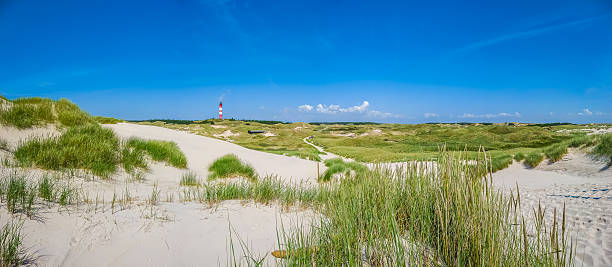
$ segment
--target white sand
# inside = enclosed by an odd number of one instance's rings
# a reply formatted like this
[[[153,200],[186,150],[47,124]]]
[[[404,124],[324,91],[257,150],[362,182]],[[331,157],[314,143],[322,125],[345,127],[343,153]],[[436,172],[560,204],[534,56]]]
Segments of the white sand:
[[[567,225],[571,232],[571,236],[577,244],[577,266],[608,266],[612,266],[612,192],[612,170],[597,168],[592,168],[599,165],[598,161],[592,161],[582,153],[571,153],[565,157],[563,161],[538,167],[534,169],[528,169],[518,162],[494,174],[493,179],[495,185],[507,191],[513,190],[515,193],[517,184],[519,189],[523,213],[532,216],[534,207],[537,210],[538,200],[546,210],[546,219],[549,225],[552,224],[553,211],[556,207],[559,217],[565,202]]]
[[[36,137],[40,137],[44,138],[58,135],[59,132],[54,125],[48,125],[45,127],[37,127],[26,129],[20,129],[8,126],[0,126],[0,139],[6,141],[11,149],[13,149],[22,141],[32,138]]]

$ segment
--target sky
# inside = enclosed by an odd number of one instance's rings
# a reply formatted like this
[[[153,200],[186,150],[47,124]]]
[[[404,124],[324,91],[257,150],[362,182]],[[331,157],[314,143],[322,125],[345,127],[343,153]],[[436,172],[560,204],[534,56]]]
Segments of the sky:
[[[223,101],[225,118],[295,121],[364,121],[410,123],[437,122],[612,122],[612,0],[472,1],[250,1],[228,0],[69,1],[65,0],[43,1],[0,0],[0,94],[10,98],[37,96],[70,99],[92,114],[127,119],[204,119],[218,116],[218,101]]]

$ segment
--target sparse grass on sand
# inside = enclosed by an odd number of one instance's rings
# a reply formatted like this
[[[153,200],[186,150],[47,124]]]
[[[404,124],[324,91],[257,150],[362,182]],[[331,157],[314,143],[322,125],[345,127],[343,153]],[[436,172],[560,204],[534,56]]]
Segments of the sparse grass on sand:
[[[6,125],[10,125],[21,129],[26,128],[30,128],[34,126],[42,126],[48,123],[58,122],[62,125],[67,127],[87,124],[92,122],[90,115],[80,109],[78,106],[66,99],[61,99],[56,101],[46,98],[34,97],[32,98],[21,98],[9,100],[12,105],[6,108],[0,109],[0,123]]]
[[[609,157],[609,161],[608,165],[612,167],[612,134],[605,134],[599,138],[599,143],[594,147],[593,152],[594,154],[602,156]]]
[[[27,250],[23,245],[23,241],[22,230],[23,222],[18,222],[11,221],[3,225],[0,231],[0,266],[16,266],[27,265],[30,261],[30,255],[28,255]]]
[[[7,210],[11,213],[22,213],[30,216],[34,213],[36,201],[41,200],[50,203],[57,203],[62,206],[78,203],[79,199],[79,194],[77,190],[66,183],[57,182],[45,175],[36,182],[31,182],[23,175],[13,173],[6,176],[0,177],[0,195],[3,203],[5,203]]]
[[[217,159],[210,165],[208,169],[210,174],[208,178],[210,180],[220,178],[241,177],[246,178],[252,180],[256,180],[256,175],[255,171],[253,167],[239,159],[236,155],[228,154]]]
[[[145,151],[153,160],[158,161],[162,161],[166,162],[172,166],[179,168],[187,168],[187,160],[185,156],[176,143],[168,141],[154,140],[146,140],[138,138],[131,138],[126,142],[126,146],[131,147],[137,150]]]
[[[491,171],[494,172],[507,168],[513,161],[513,156],[509,154],[502,154],[491,158]]]
[[[357,162],[348,162],[344,161],[340,158],[335,158],[333,159],[329,159],[324,162],[327,167],[328,167],[321,177],[319,177],[319,181],[330,181],[332,177],[336,174],[346,173],[347,175],[351,175],[351,173],[358,175],[364,172],[369,168]]]
[[[532,168],[534,168],[538,166],[544,159],[544,157],[542,154],[542,153],[536,151],[528,154],[527,155],[524,162],[526,165]]]
[[[195,173],[191,172],[186,172],[188,173],[183,174],[180,181],[180,185],[183,186],[200,186],[200,182]]]
[[[285,203],[284,197],[309,203],[324,216],[311,227],[278,231],[279,243],[283,243],[283,264],[290,266],[523,266],[562,266],[571,265],[573,250],[567,242],[564,211],[539,209],[532,214],[520,214],[520,199],[517,195],[509,196],[493,189],[489,179],[484,177],[489,166],[480,160],[475,164],[465,164],[466,157],[444,153],[438,156],[437,171],[425,162],[410,163],[407,168],[367,170],[363,175],[346,177],[334,186],[323,186],[302,190],[272,181],[268,184],[250,183],[232,183],[212,185],[202,189],[202,199],[262,199],[267,202],[274,198]],[[545,212],[552,212],[562,217],[547,226],[542,220]]]

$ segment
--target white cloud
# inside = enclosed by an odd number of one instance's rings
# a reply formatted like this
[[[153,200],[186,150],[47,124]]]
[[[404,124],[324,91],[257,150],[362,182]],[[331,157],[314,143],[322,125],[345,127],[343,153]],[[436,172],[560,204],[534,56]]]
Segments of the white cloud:
[[[326,114],[365,114],[366,116],[373,117],[385,118],[392,117],[398,117],[391,113],[374,110],[369,110],[370,104],[368,101],[364,101],[359,105],[352,106],[346,107],[341,107],[340,105],[330,104],[331,105],[318,104],[314,107],[310,105],[306,104],[298,106],[298,110],[302,112],[306,112],[314,110],[319,113]]]
[[[433,113],[425,113],[424,116],[426,118],[430,118],[439,117],[439,114]]]
[[[299,106],[298,109],[300,111],[311,111],[313,108],[313,106],[306,104]]]
[[[519,112],[509,113],[501,112],[503,113],[491,114],[493,113],[484,114],[480,114],[464,113],[464,114],[457,117],[461,118],[484,118],[491,119],[489,118],[508,117],[519,117],[521,116]]]
[[[583,111],[578,113],[579,116],[588,116],[593,115],[593,112],[591,111],[587,108],[583,109]]]

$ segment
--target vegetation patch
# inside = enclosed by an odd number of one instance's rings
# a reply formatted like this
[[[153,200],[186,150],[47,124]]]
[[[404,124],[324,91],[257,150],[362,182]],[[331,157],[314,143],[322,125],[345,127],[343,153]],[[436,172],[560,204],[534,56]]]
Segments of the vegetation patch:
[[[89,124],[81,126],[71,127],[58,137],[46,138],[37,138],[31,139],[22,144],[16,149],[15,154],[16,159],[25,166],[36,166],[41,168],[54,170],[69,169],[86,169],[91,171],[95,175],[103,177],[107,177],[116,171],[117,165],[120,160],[118,153],[119,149],[119,140],[112,130],[104,128],[96,124]]]
[[[327,169],[321,177],[319,177],[319,181],[330,181],[334,174],[339,174],[343,173],[350,177],[352,171],[356,175],[361,174],[367,171],[368,169],[367,167],[357,162],[349,162],[345,161],[340,158],[335,158],[333,159],[329,159],[324,162],[327,167]]]
[[[247,178],[251,180],[256,180],[256,175],[255,171],[253,167],[239,159],[236,155],[232,154],[228,154],[215,160],[209,167],[208,169],[210,173],[208,177],[209,180],[220,178],[241,177]]]
[[[531,168],[535,168],[536,167],[543,161],[544,157],[540,152],[532,152],[526,155],[524,163]]]
[[[508,167],[512,164],[513,160],[513,156],[508,154],[502,154],[491,158],[491,171],[494,172],[504,169]]]
[[[200,182],[196,174],[192,172],[188,172],[188,173],[183,174],[180,181],[180,185],[183,186],[200,186]]]
[[[0,266],[20,266],[25,265],[33,263],[32,262],[29,254],[28,256],[27,250],[23,245],[23,237],[21,232],[23,224],[20,222],[13,222],[11,221],[2,226],[2,228],[0,231]]]
[[[48,203],[57,203],[63,206],[77,203],[79,195],[77,190],[65,183],[59,183],[47,176],[43,176],[38,182],[30,182],[25,176],[16,174],[12,174],[0,178],[0,195],[3,203],[5,203],[7,210],[11,213],[22,213],[30,216],[34,213],[36,201],[44,201]]]
[[[525,159],[526,157],[524,153],[520,152],[516,153],[514,156],[514,160],[519,161],[519,162]]]
[[[551,162],[556,162],[562,159],[564,155],[568,153],[568,145],[565,143],[560,143],[562,144],[558,144],[551,146],[544,150],[544,152],[547,158],[549,158]]]
[[[187,168],[187,160],[184,154],[175,142],[166,141],[158,140],[146,140],[138,138],[131,138],[126,142],[126,146],[137,150],[146,152],[153,160],[166,162],[170,165],[179,168]]]
[[[10,125],[20,129],[29,128],[36,126],[42,126],[46,124],[58,122],[62,125],[68,127],[72,126],[83,125],[92,122],[90,115],[80,109],[78,106],[66,99],[62,99],[56,101],[46,98],[35,97],[31,98],[21,98],[10,100],[11,105],[0,110],[0,123],[6,125]]]
[[[608,165],[612,167],[612,134],[606,134],[602,136],[601,136],[598,144],[594,147],[593,152],[594,154],[607,157],[610,159]]]
[[[125,122],[125,120],[113,118],[112,117],[94,116],[92,119],[98,123],[103,124],[116,124],[121,122]]]

